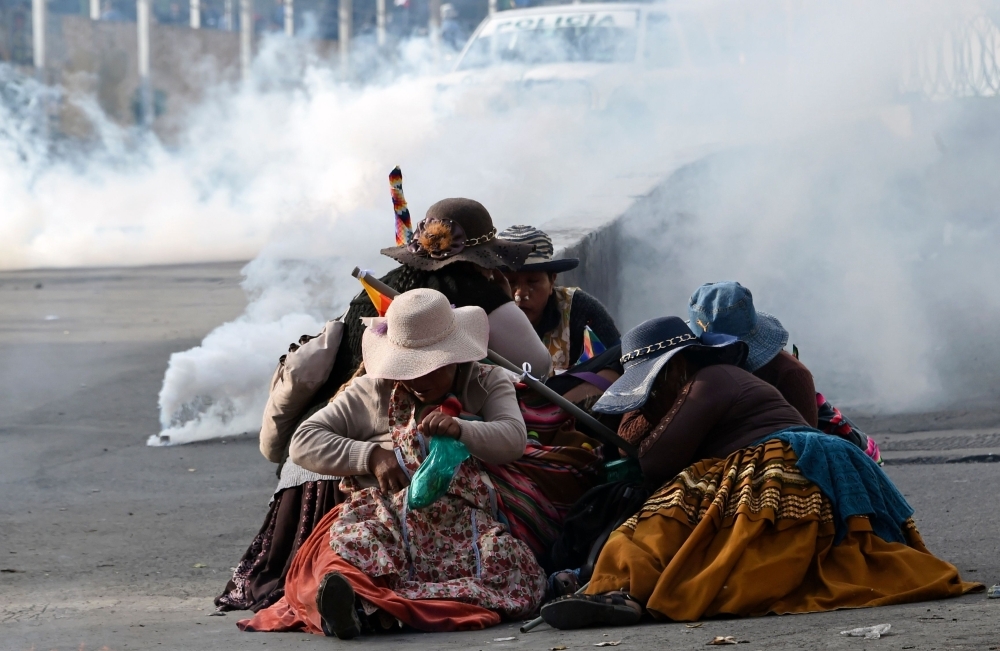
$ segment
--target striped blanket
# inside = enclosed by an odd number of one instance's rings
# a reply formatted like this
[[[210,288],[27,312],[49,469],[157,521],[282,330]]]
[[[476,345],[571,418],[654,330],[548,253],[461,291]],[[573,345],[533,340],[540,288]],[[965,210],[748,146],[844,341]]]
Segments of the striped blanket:
[[[603,461],[600,444],[572,428],[574,424],[570,420],[555,432],[540,433],[538,438],[529,438],[524,455],[517,461],[502,466],[486,465],[486,470],[497,489],[499,510],[506,518],[514,535],[527,543],[539,558],[549,549],[561,532],[561,526],[569,508],[586,491],[600,482],[600,473]]]

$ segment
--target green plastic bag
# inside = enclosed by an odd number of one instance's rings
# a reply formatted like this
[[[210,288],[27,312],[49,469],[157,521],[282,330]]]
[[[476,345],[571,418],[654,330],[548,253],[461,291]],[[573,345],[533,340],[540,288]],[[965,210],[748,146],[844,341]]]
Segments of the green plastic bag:
[[[462,441],[446,437],[432,436],[429,446],[429,454],[414,474],[408,489],[408,506],[412,509],[422,509],[429,506],[445,494],[461,463],[471,455]]]

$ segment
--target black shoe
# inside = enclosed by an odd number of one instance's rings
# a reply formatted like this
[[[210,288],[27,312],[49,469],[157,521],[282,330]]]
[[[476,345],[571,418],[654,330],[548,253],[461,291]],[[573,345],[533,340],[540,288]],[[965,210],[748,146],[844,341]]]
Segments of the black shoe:
[[[361,632],[361,625],[355,607],[355,592],[346,578],[339,573],[334,572],[326,575],[321,581],[317,594],[317,606],[322,619],[323,628],[327,635],[331,633],[341,640],[348,640],[357,637]]]
[[[634,608],[625,602],[634,600],[620,594],[610,594],[608,595],[572,595],[560,598],[543,606],[540,613],[544,621],[554,628],[566,630],[596,626],[620,626],[637,624],[641,617],[641,609]]]

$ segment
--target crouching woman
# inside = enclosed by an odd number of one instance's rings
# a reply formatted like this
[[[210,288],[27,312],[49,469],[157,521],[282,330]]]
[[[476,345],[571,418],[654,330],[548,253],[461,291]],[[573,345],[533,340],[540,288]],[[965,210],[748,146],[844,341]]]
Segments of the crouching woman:
[[[526,432],[511,382],[502,369],[477,364],[486,355],[489,326],[486,313],[479,307],[452,308],[444,295],[431,289],[416,289],[396,297],[384,318],[372,319],[362,338],[365,373],[298,428],[289,448],[293,462],[314,472],[345,477],[341,488],[349,497],[322,520],[295,557],[289,571],[284,598],[238,626],[245,630],[266,631],[302,630],[350,639],[366,629],[405,624],[424,631],[478,629],[532,613],[544,595],[545,577],[527,544],[513,537],[498,520],[496,492],[482,464],[507,464],[519,458],[525,450]],[[422,511],[408,508],[406,487],[427,453],[430,436],[458,438],[472,455],[461,464],[445,495]]]
[[[646,321],[622,337],[624,374],[593,406],[597,412],[626,414],[619,433],[638,447],[644,475],[658,489],[635,515],[612,533],[599,556],[587,593],[548,603],[540,612],[549,624],[563,629],[605,624],[636,624],[644,610],[658,620],[689,621],[716,616],[743,616],[809,612],[888,605],[956,596],[983,586],[962,581],[955,567],[928,552],[911,518],[913,511],[881,468],[852,442],[813,430],[774,387],[738,367],[747,345],[728,335],[705,333],[697,338],[678,317]]]

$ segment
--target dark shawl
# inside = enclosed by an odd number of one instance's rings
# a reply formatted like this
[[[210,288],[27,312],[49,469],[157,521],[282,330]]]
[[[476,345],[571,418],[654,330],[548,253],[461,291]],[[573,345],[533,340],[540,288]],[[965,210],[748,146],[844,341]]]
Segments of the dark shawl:
[[[620,334],[613,319],[604,306],[597,299],[578,288],[573,295],[570,316],[570,365],[577,361],[582,353],[584,328],[589,325],[607,349],[620,343]],[[549,298],[538,324],[534,328],[541,338],[547,333],[559,327],[562,319],[554,292]]]

